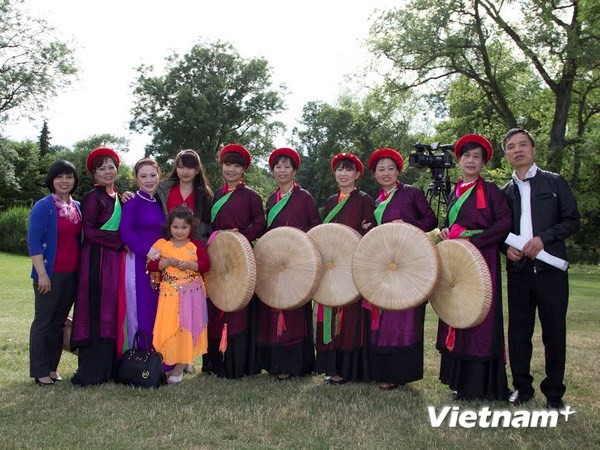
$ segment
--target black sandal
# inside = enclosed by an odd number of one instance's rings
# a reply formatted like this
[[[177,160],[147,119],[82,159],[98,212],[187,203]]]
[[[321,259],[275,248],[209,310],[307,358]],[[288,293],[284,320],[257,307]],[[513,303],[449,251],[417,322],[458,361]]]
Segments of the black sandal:
[[[52,378],[51,380],[53,381],[47,382],[43,382],[38,378],[34,378],[36,385],[40,386],[41,387],[51,386],[55,384],[55,382]]]

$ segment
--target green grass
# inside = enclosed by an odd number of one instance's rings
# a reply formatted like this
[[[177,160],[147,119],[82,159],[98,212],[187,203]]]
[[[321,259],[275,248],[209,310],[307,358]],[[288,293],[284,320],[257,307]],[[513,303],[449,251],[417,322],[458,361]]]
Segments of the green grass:
[[[28,377],[28,332],[33,313],[33,299],[28,258],[0,253],[0,448],[7,448],[382,448],[483,448],[588,448],[600,446],[600,394],[597,371],[600,366],[600,311],[596,301],[600,280],[600,271],[597,267],[577,266],[570,272],[571,294],[569,313],[567,392],[565,399],[577,411],[566,424],[562,419],[556,428],[530,429],[434,428],[429,425],[427,406],[452,405],[448,389],[437,381],[439,357],[434,347],[437,318],[430,307],[427,312],[426,335],[425,378],[402,389],[386,392],[379,390],[375,384],[348,384],[341,386],[323,386],[318,375],[288,382],[279,382],[265,374],[240,380],[227,380],[205,375],[186,376],[182,384],[151,391],[112,384],[88,388],[77,388],[68,381],[48,389],[37,388]],[[533,367],[535,382],[539,383],[543,375],[543,350],[538,326],[536,330]],[[76,368],[76,357],[65,352],[59,369],[65,376]],[[462,408],[477,409],[486,405],[481,402],[458,403]],[[538,394],[531,407],[542,408],[543,401]],[[506,403],[492,403],[489,408],[507,409]]]

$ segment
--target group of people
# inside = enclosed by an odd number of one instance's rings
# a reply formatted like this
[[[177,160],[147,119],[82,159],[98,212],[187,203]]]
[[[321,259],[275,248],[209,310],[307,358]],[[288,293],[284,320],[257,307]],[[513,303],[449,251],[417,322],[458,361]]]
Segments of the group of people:
[[[269,307],[255,295],[246,307],[236,312],[223,312],[207,298],[201,274],[211,267],[205,244],[211,231],[236,230],[252,243],[269,230],[283,226],[294,227],[306,232],[320,223],[334,222],[350,226],[362,235],[378,225],[391,222],[407,222],[427,232],[437,227],[437,219],[422,190],[400,182],[404,161],[399,152],[389,148],[377,149],[370,157],[367,165],[381,188],[374,200],[357,186],[365,171],[361,159],[350,153],[335,154],[330,166],[339,190],[326,200],[321,218],[313,196],[294,182],[302,157],[290,147],[273,150],[267,162],[279,188],[266,200],[266,215],[261,197],[242,181],[251,161],[251,154],[240,144],[228,144],[218,154],[224,183],[213,195],[196,151],[184,150],[177,155],[171,177],[161,181],[157,163],[145,157],[133,168],[139,191],[120,195],[114,189],[120,158],[112,149],[100,148],[90,153],[86,165],[96,184],[79,205],[70,196],[79,181],[74,166],[59,160],[48,171],[47,185],[52,194],[33,205],[28,239],[35,293],[35,317],[31,329],[30,374],[40,386],[48,386],[62,379],[56,372],[60,356],[62,327],[71,307],[75,303],[71,347],[78,352],[78,368],[71,381],[79,385],[90,385],[109,381],[121,352],[132,345],[135,334],[142,332],[163,355],[169,383],[180,383],[185,372],[192,372],[195,358],[203,354],[202,371],[233,379],[266,371],[282,381],[315,372],[324,374],[326,384],[376,380],[381,389],[389,390],[423,378],[425,304],[403,311],[381,310],[365,299],[343,307],[316,306],[317,330],[313,330],[313,303],[290,311]],[[546,358],[546,377],[540,385],[550,407],[559,408],[563,405],[568,289],[567,273],[535,259],[541,250],[566,259],[564,240],[579,228],[579,216],[573,195],[563,178],[535,166],[535,141],[527,130],[513,129],[504,137],[503,148],[514,171],[512,180],[502,189],[481,177],[481,170],[492,155],[492,145],[485,137],[471,133],[459,139],[453,148],[463,175],[448,198],[448,213],[440,239],[468,238],[480,251],[492,275],[493,296],[491,309],[482,324],[466,329],[454,329],[440,320],[436,346],[441,355],[440,379],[460,399],[509,400],[518,406],[534,396],[530,366],[536,307],[540,314]],[[507,254],[509,323],[509,353],[515,391],[509,394],[506,369],[500,275],[500,250]],[[503,241],[511,230],[528,242],[520,249],[506,246]]]

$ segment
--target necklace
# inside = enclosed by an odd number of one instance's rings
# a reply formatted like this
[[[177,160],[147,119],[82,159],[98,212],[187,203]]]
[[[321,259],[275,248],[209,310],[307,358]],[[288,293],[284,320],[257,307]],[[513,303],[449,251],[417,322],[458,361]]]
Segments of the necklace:
[[[139,197],[146,201],[154,203],[157,201],[156,198],[153,197],[147,198],[146,197],[142,195],[140,190],[139,189],[136,193]]]

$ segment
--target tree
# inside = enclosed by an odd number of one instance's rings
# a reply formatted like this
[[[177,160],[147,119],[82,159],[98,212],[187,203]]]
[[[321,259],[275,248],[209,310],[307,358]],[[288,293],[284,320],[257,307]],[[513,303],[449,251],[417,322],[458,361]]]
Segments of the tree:
[[[41,157],[43,157],[50,153],[50,134],[47,122],[48,121],[44,120],[41,132],[39,138],[39,152]]]
[[[133,119],[130,124],[132,130],[150,132],[153,141],[146,149],[146,154],[155,157],[161,165],[170,160],[182,149],[189,148],[197,150],[213,182],[220,178],[216,154],[224,144],[235,142],[246,145],[255,156],[259,156],[272,149],[271,139],[282,127],[282,123],[270,121],[271,117],[283,110],[282,89],[272,89],[268,62],[261,58],[243,59],[230,44],[218,42],[212,44],[197,44],[184,56],[173,54],[167,58],[166,74],[160,76],[154,74],[154,68],[150,66],[138,67],[138,77],[134,85]]]
[[[21,204],[27,206],[41,197],[45,191],[44,183],[45,173],[40,171],[40,157],[37,147],[34,142],[29,141],[23,142],[17,142],[2,138],[0,138],[0,210],[12,205]]]
[[[507,87],[514,79],[513,74],[522,72],[525,66],[535,73],[539,83],[549,91],[553,100],[551,123],[548,130],[548,144],[547,165],[550,170],[560,171],[564,147],[583,136],[584,130],[571,135],[568,126],[572,111],[583,109],[582,118],[597,114],[599,110],[597,103],[590,107],[586,104],[598,87],[600,61],[597,56],[600,45],[600,36],[597,32],[600,21],[600,9],[595,1],[583,0],[522,0],[514,2],[505,2],[501,0],[458,0],[454,2],[440,2],[432,0],[413,0],[404,7],[382,13],[372,26],[370,44],[375,57],[392,63],[393,69],[387,73],[389,84],[401,89],[412,89],[420,86],[451,81],[463,77],[473,82],[485,97],[495,115],[510,129],[523,123],[523,118],[516,114],[507,94]]]
[[[86,161],[89,154],[93,149],[100,147],[108,147],[114,149],[119,155],[123,155],[127,150],[128,143],[127,139],[109,134],[103,134],[99,135],[93,135],[85,139],[75,143],[72,150],[56,153],[54,160],[59,159],[65,159],[73,163],[77,169],[80,181],[79,186],[73,196],[80,200],[91,188],[93,184],[92,178],[86,168]],[[119,192],[126,190],[135,190],[132,181],[132,169],[122,162],[119,168],[119,176],[116,185]]]
[[[31,17],[22,10],[23,0],[0,0],[0,123],[6,119],[6,113],[10,110],[17,108],[36,111],[43,109],[45,101],[70,83],[71,77],[77,73],[73,59],[73,50],[55,36],[55,31],[44,19]]]
[[[335,106],[316,101],[307,103],[304,107],[300,127],[294,130],[294,145],[304,154],[302,167],[298,174],[299,183],[313,194],[318,205],[322,206],[327,197],[336,192],[337,186],[331,172],[330,161],[335,154],[346,150],[355,154],[365,163],[365,173],[360,181],[360,188],[373,195],[377,190],[377,185],[366,166],[368,158],[375,149],[382,147],[390,147],[401,151],[408,163],[408,154],[414,141],[408,132],[409,117],[415,113],[408,107],[407,95],[390,95],[384,91],[374,89],[360,101],[356,101],[352,95],[342,95]],[[418,176],[416,171],[407,171],[403,176],[404,181],[411,182]]]

